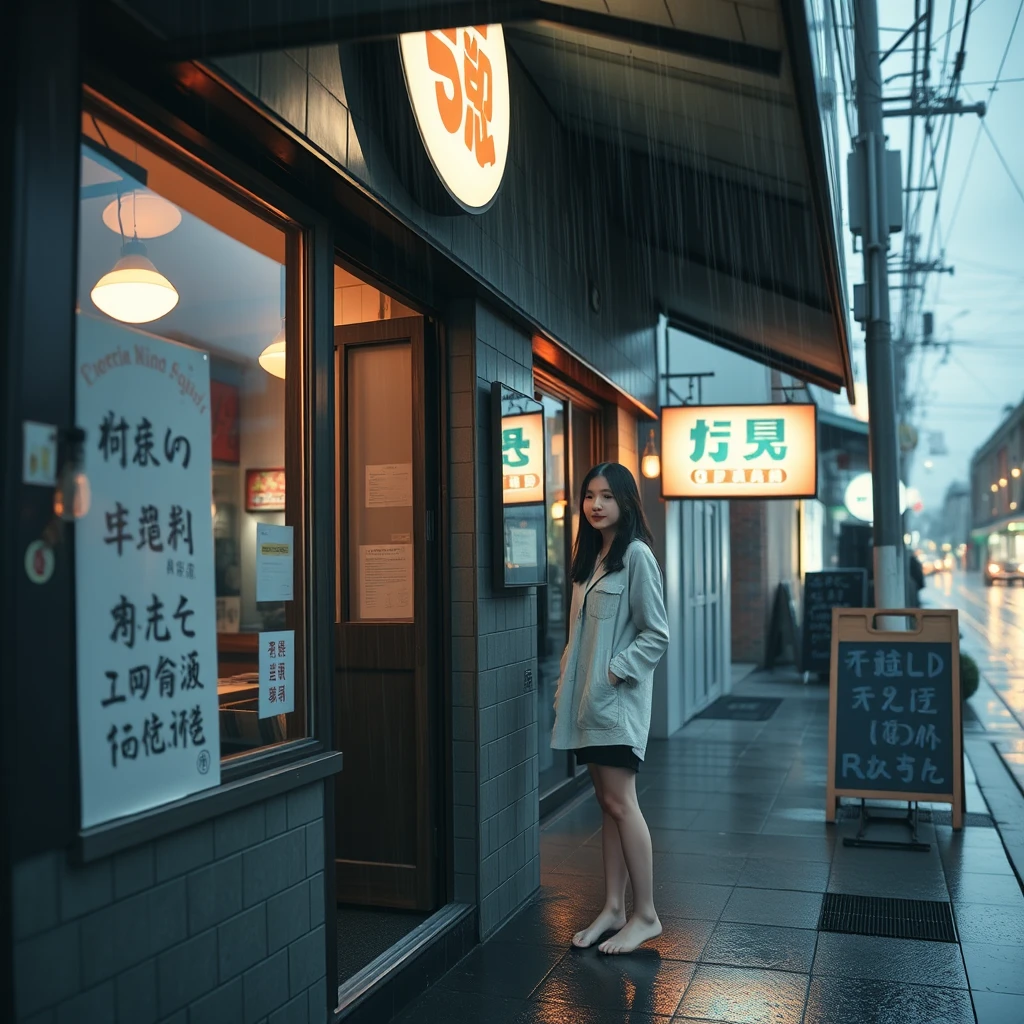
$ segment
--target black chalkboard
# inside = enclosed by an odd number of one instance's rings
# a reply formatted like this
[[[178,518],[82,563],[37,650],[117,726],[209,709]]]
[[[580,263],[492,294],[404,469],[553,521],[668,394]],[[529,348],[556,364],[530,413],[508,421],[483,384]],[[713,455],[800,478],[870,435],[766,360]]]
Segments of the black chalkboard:
[[[887,640],[883,642],[840,640],[835,668],[833,773],[835,789],[910,794],[914,800],[955,793],[954,763],[959,749],[959,715],[954,713],[959,687],[954,685],[952,643]]]
[[[827,673],[830,664],[832,640],[832,611],[833,607],[852,608],[864,608],[867,602],[867,573],[862,567],[806,574],[804,581],[802,644],[801,668],[804,672]]]

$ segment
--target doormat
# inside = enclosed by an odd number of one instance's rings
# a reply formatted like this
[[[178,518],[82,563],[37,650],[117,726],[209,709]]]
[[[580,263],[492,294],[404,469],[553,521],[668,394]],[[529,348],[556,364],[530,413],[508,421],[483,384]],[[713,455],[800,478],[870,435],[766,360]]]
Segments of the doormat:
[[[957,943],[950,902],[946,901],[931,901],[826,893],[823,902],[817,930],[836,933]]]
[[[696,717],[702,719],[753,721],[767,721],[775,712],[783,701],[778,698],[765,698],[726,696],[717,699]]]

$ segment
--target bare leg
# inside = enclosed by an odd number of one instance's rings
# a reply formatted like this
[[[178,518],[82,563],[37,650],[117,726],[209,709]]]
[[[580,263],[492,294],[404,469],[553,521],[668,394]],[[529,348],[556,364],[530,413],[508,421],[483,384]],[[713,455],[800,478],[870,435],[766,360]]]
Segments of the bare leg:
[[[609,954],[629,953],[645,942],[661,934],[662,926],[655,909],[653,895],[653,855],[650,833],[637,801],[634,772],[623,768],[599,766],[603,795],[602,802],[607,814],[611,816],[618,830],[622,851],[632,885],[634,903],[633,912],[627,923],[617,934],[600,945],[600,951]]]
[[[611,816],[605,811],[602,820],[602,848],[605,883],[605,903],[600,913],[589,927],[576,933],[572,941],[577,948],[589,948],[607,932],[620,930],[626,922],[625,911],[625,891],[628,874],[617,827]],[[589,768],[599,803],[603,806],[602,783],[597,765],[590,765]]]

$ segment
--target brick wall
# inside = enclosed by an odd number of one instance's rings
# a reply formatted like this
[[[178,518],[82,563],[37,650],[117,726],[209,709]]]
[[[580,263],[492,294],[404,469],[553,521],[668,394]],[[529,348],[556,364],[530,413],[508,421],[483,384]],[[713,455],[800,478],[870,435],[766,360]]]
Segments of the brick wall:
[[[17,1024],[264,1024],[322,1024],[327,1018],[325,935],[323,785],[318,783],[86,866],[72,866],[64,853],[51,852],[16,865],[13,883],[15,989]]]

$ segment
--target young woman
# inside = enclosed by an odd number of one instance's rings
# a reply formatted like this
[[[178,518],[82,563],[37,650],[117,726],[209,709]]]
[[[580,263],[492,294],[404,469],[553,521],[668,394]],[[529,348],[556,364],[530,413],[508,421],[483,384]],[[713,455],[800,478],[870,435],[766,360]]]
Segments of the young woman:
[[[578,764],[587,764],[603,814],[602,838],[605,885],[605,905],[591,925],[574,935],[573,944],[579,948],[591,947],[610,931],[616,933],[598,946],[601,953],[626,954],[661,933],[662,927],[654,906],[651,836],[636,799],[635,777],[645,753],[651,717],[653,673],[669,642],[661,570],[651,548],[652,538],[632,474],[619,463],[603,463],[590,470],[581,487],[582,513],[571,568],[573,587],[568,644],[563,655],[556,699],[552,748],[574,750]],[[632,881],[634,912],[627,922],[625,914],[626,877]]]

